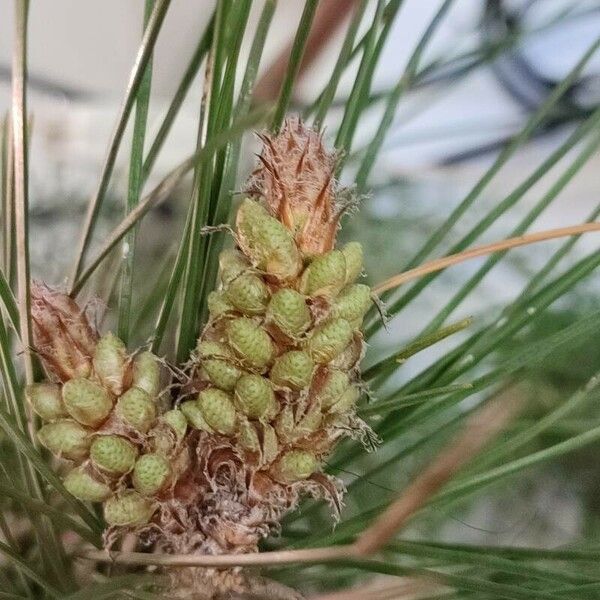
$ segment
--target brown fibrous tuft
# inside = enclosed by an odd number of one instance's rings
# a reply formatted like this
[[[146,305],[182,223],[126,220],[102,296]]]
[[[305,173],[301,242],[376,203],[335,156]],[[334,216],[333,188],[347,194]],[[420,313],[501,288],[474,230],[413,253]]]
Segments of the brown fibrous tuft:
[[[52,379],[63,382],[78,376],[87,376],[91,370],[92,359],[98,339],[98,333],[89,320],[85,310],[66,294],[50,288],[42,282],[33,281],[31,285],[31,311],[34,339],[34,349],[40,357],[48,374]]]
[[[246,192],[264,199],[270,210],[294,235],[298,247],[304,255],[310,257],[322,254],[332,249],[343,208],[336,201],[336,183],[334,175],[337,162],[336,154],[326,150],[320,133],[305,126],[299,117],[291,117],[285,121],[278,135],[267,133],[258,134],[263,146],[258,166],[251,176]]]

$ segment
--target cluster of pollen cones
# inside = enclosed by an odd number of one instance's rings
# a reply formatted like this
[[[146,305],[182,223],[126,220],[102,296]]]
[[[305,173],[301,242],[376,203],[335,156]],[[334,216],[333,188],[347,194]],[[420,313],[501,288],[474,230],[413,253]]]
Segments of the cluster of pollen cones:
[[[342,485],[321,471],[321,465],[341,436],[366,434],[367,428],[354,413],[360,390],[359,363],[363,353],[362,320],[372,301],[370,287],[356,282],[362,271],[362,250],[358,242],[335,248],[339,219],[345,207],[333,178],[336,157],[324,149],[320,136],[296,119],[289,119],[277,136],[262,135],[263,149],[237,212],[233,248],[221,252],[218,288],[207,297],[210,317],[187,364],[176,370],[186,375],[173,385],[161,360],[146,350],[129,353],[120,339],[111,333],[100,336],[82,309],[68,296],[38,283],[32,285],[32,314],[35,348],[45,367],[49,380],[28,386],[27,398],[44,423],[38,433],[41,443],[63,461],[64,484],[79,500],[103,503],[107,545],[124,532],[138,532],[163,552],[223,554],[255,552],[260,541],[305,494],[328,498],[334,507],[339,506]],[[222,574],[220,586],[235,585],[236,573]]]

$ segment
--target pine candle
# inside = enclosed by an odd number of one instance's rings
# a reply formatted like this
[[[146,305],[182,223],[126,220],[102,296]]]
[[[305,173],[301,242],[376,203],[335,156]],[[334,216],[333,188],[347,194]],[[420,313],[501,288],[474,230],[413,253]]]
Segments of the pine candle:
[[[321,471],[321,465],[342,435],[364,436],[367,429],[354,412],[360,393],[359,363],[363,353],[362,320],[372,301],[370,287],[356,282],[362,271],[362,247],[354,242],[335,248],[339,219],[348,205],[347,195],[334,182],[335,155],[324,149],[320,135],[291,118],[277,136],[264,136],[259,165],[251,177],[236,217],[235,248],[221,252],[218,288],[207,297],[210,316],[186,369],[188,378],[173,401],[175,408],[160,414],[161,362],[146,350],[130,355],[120,340],[111,333],[99,337],[83,312],[71,299],[40,284],[34,285],[32,314],[37,348],[51,380],[27,388],[28,401],[46,423],[39,432],[40,442],[57,456],[69,460],[73,466],[63,483],[80,500],[103,503],[109,539],[123,531],[147,532],[163,551],[212,554],[256,551],[258,543],[305,494],[328,498],[334,506],[340,506],[341,484]]]

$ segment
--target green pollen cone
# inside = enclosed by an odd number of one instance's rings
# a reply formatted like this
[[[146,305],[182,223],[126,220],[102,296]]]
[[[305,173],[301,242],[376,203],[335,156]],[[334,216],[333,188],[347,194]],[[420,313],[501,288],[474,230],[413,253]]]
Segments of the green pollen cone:
[[[350,384],[350,379],[346,372],[335,369],[328,369],[324,376],[320,380],[314,391],[312,391],[312,395],[320,404],[324,410],[334,405],[339,400]]]
[[[282,288],[273,295],[267,309],[266,317],[267,321],[274,324],[285,334],[293,338],[296,338],[305,332],[311,324],[311,314],[306,302],[305,296],[294,290],[287,288]]]
[[[120,395],[123,390],[123,382],[125,375],[125,371],[127,360],[127,353],[124,343],[112,333],[108,333],[100,338],[96,347],[93,359],[93,364],[95,372],[105,386],[115,395]]]
[[[363,266],[363,252],[362,245],[358,242],[348,242],[342,249],[346,264],[345,283],[348,284],[352,283],[359,277],[362,272]]]
[[[63,419],[55,422],[44,425],[38,432],[38,438],[43,446],[44,446],[57,457],[64,458],[76,461],[83,461],[87,456],[89,451],[91,440],[91,430],[84,427],[75,421],[70,419]]]
[[[117,415],[123,419],[128,425],[140,432],[144,433],[148,431],[156,419],[156,408],[154,400],[147,392],[137,387],[133,387],[128,390],[118,399],[115,410]]]
[[[256,374],[249,374],[241,376],[235,388],[234,400],[236,407],[240,410],[247,416],[254,419],[269,418],[277,410],[277,406],[274,392],[268,380]]]
[[[69,416],[62,400],[61,388],[58,384],[47,382],[42,383],[35,383],[27,386],[25,390],[25,396],[35,412],[45,421],[52,421]]]
[[[353,410],[360,396],[360,390],[357,386],[353,385],[348,387],[335,404],[330,407],[328,412],[332,414],[347,414]]]
[[[132,490],[128,490],[111,497],[104,503],[104,517],[109,526],[137,526],[146,524],[151,518],[156,509],[156,504],[152,500],[141,495],[137,492]]]
[[[296,277],[300,270],[302,265],[300,254],[291,234],[282,223],[268,214],[267,210],[257,202],[246,198],[238,209],[237,222],[238,241],[244,252],[251,260],[257,268],[283,281],[291,280]]]
[[[217,318],[234,311],[235,307],[228,300],[224,292],[220,291],[213,291],[208,295],[207,304],[209,312],[212,318]]]
[[[160,392],[160,367],[156,356],[147,350],[137,355],[133,362],[132,385],[145,391],[149,396],[154,397]]]
[[[103,482],[95,478],[87,471],[85,467],[80,466],[70,471],[63,482],[66,489],[74,496],[82,501],[97,502],[101,502],[107,499],[112,493],[111,488]]]
[[[253,452],[258,452],[260,449],[260,441],[255,426],[246,419],[241,419],[238,428],[238,440],[241,446],[246,450]]]
[[[308,386],[311,380],[314,367],[314,362],[306,351],[290,351],[283,354],[276,359],[270,373],[270,378],[273,383],[278,386],[287,387],[296,390],[300,390]]]
[[[102,435],[95,437],[90,448],[90,457],[94,465],[104,471],[112,475],[121,475],[127,473],[132,470],[136,460],[138,452],[137,448],[130,442],[126,439],[120,436],[119,435]]]
[[[306,349],[313,360],[317,363],[321,364],[328,363],[341,354],[351,341],[353,332],[351,326],[345,319],[339,318],[334,318],[317,327],[312,333],[307,342]]]
[[[181,412],[185,415],[187,422],[194,428],[211,433],[215,432],[206,421],[201,408],[197,400],[190,400],[181,404],[180,407]]]
[[[270,294],[268,287],[257,275],[247,273],[241,275],[230,282],[225,292],[225,295],[229,303],[233,305],[239,311],[248,316],[264,314],[269,300]]]
[[[132,481],[135,489],[141,494],[145,496],[155,495],[168,483],[171,473],[171,469],[169,461],[163,456],[154,453],[143,455],[138,459],[134,467],[132,475]]]
[[[282,455],[272,469],[272,473],[277,480],[287,484],[306,479],[318,468],[318,462],[315,456],[311,452],[300,450],[291,450]]]
[[[216,358],[233,359],[234,355],[230,348],[226,344],[213,341],[199,341],[196,350],[198,357],[203,358]]]
[[[300,282],[300,291],[309,296],[324,296],[328,298],[332,298],[336,296],[345,284],[346,278],[346,262],[343,252],[338,250],[334,250],[324,255],[315,258],[302,275]]]
[[[271,338],[259,325],[250,319],[244,317],[233,320],[229,323],[227,329],[227,335],[229,343],[244,365],[249,368],[261,371],[265,370],[273,360],[275,351]]]
[[[317,404],[316,404],[310,408],[294,428],[292,434],[292,440],[297,440],[308,436],[317,431],[323,420],[323,415],[321,411],[321,407]]]
[[[250,266],[249,262],[241,253],[234,249],[226,249],[221,252],[219,258],[219,271],[221,283],[226,285],[243,273],[249,270]]]
[[[201,363],[203,373],[210,382],[217,387],[225,391],[232,391],[243,372],[232,363],[218,359],[204,359]]]
[[[236,413],[234,405],[230,396],[221,390],[214,388],[201,391],[198,397],[197,402],[203,417],[207,424],[217,432],[227,436],[235,432],[236,425]]]
[[[361,284],[352,284],[343,289],[334,302],[331,309],[331,316],[344,318],[351,323],[356,322],[360,323],[371,305],[371,291],[368,285]]]
[[[84,425],[95,427],[99,426],[108,416],[112,409],[112,400],[106,390],[100,385],[90,380],[83,378],[76,378],[68,381],[63,385],[62,394],[64,404],[70,416]]]
[[[160,417],[160,421],[169,425],[175,433],[177,441],[180,442],[184,438],[187,428],[187,421],[185,416],[181,410],[173,409],[165,413]]]

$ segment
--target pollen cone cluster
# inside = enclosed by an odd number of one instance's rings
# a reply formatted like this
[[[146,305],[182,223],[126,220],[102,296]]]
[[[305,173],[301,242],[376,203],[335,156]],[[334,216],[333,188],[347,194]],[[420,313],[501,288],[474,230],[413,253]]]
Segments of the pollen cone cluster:
[[[112,526],[135,526],[146,524],[157,510],[161,496],[169,491],[187,466],[188,451],[184,444],[187,422],[180,410],[170,410],[159,414],[159,399],[161,373],[159,361],[150,352],[144,351],[129,356],[122,341],[111,333],[100,337],[89,321],[84,311],[66,295],[52,290],[42,284],[34,283],[32,287],[32,316],[36,350],[42,359],[50,380],[27,386],[26,396],[33,409],[44,422],[38,433],[39,441],[57,457],[66,460],[64,483],[66,489],[80,500],[103,503],[106,522]]]
[[[339,483],[322,473],[321,464],[341,435],[364,435],[366,428],[355,415],[355,404],[361,392],[358,369],[363,350],[361,323],[371,303],[370,288],[356,281],[362,273],[362,247],[354,241],[336,249],[335,240],[339,218],[344,208],[338,200],[333,179],[334,157],[324,150],[320,137],[296,120],[288,121],[277,137],[263,137],[263,153],[236,215],[235,248],[223,251],[220,257],[219,286],[208,298],[210,318],[198,342],[191,364],[192,391],[179,405],[193,430],[199,430],[194,452],[208,479],[204,517],[213,516],[210,534],[218,552],[254,551],[258,542],[305,493],[327,496],[335,507],[340,495]]]
[[[334,507],[339,504],[342,485],[322,472],[322,463],[342,435],[364,436],[368,430],[354,412],[361,390],[358,366],[363,353],[362,320],[371,303],[371,289],[358,281],[362,271],[362,247],[356,242],[336,247],[336,235],[344,204],[333,178],[336,157],[325,150],[319,135],[291,118],[277,136],[262,136],[263,150],[236,215],[234,247],[221,253],[218,288],[207,297],[210,316],[188,363],[181,368],[186,374],[170,400],[175,407],[160,416],[158,408],[159,376],[157,359],[146,352],[129,357],[120,341],[110,334],[99,339],[79,310],[66,297],[37,286],[34,316],[38,349],[56,382],[37,384],[28,391],[33,406],[47,423],[40,431],[40,439],[50,450],[76,464],[64,482],[82,500],[103,501],[105,518],[112,529],[143,527],[162,550],[213,554],[256,551],[258,543],[305,494],[329,498]]]

